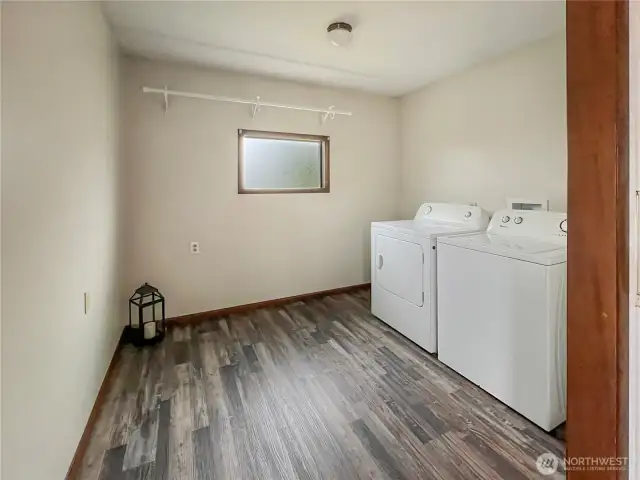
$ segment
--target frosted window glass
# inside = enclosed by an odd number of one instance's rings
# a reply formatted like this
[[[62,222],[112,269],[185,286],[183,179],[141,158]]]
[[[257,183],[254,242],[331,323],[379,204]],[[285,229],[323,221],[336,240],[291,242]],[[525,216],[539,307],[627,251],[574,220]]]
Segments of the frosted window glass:
[[[243,137],[243,188],[249,190],[290,189],[317,189],[322,188],[323,184],[322,174],[323,162],[322,141],[313,141]]]

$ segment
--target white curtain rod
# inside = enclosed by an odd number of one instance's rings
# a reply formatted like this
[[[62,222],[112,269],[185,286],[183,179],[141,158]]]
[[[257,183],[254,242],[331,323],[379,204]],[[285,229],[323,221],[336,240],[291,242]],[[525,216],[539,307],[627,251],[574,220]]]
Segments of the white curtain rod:
[[[246,99],[187,92],[172,90],[155,88],[147,87],[142,88],[143,93],[152,93],[163,94],[165,98],[165,112],[168,108],[168,96],[174,96],[235,103],[254,105],[252,111],[253,117],[263,107],[281,108],[288,109],[313,112],[323,114],[323,121],[329,118],[333,119],[337,115],[351,116],[353,112],[340,110],[335,110],[333,106],[326,108],[309,107],[261,101],[259,96],[254,99]]]

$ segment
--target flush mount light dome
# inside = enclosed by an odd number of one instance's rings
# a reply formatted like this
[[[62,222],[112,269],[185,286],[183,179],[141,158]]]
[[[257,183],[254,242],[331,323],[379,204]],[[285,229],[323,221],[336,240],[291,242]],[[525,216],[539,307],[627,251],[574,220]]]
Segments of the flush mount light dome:
[[[327,30],[329,39],[333,45],[338,47],[347,45],[351,42],[352,38],[352,27],[350,24],[343,22],[335,22],[328,26]]]

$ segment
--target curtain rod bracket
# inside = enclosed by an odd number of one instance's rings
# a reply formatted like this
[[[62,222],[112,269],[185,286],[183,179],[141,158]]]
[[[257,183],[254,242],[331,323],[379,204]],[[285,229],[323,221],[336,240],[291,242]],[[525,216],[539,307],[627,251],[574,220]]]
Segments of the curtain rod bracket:
[[[169,107],[168,92],[168,88],[166,84],[164,87],[164,113],[166,114]]]
[[[324,112],[321,116],[321,124],[324,125],[327,120],[327,119],[334,120],[335,118],[336,113],[333,111],[334,107],[335,106],[330,106],[327,111]]]
[[[255,118],[256,114],[260,111],[260,96],[258,96],[257,95],[255,104],[253,105],[252,112],[252,119]]]

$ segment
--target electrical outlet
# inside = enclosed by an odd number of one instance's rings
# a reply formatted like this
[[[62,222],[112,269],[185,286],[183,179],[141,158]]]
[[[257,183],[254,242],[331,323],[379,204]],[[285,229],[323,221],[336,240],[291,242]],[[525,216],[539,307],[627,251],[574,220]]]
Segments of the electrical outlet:
[[[191,242],[190,247],[190,252],[193,254],[198,254],[200,253],[200,249],[199,242]]]
[[[84,311],[85,315],[87,315],[89,311],[90,307],[90,293],[88,292],[84,292]]]

